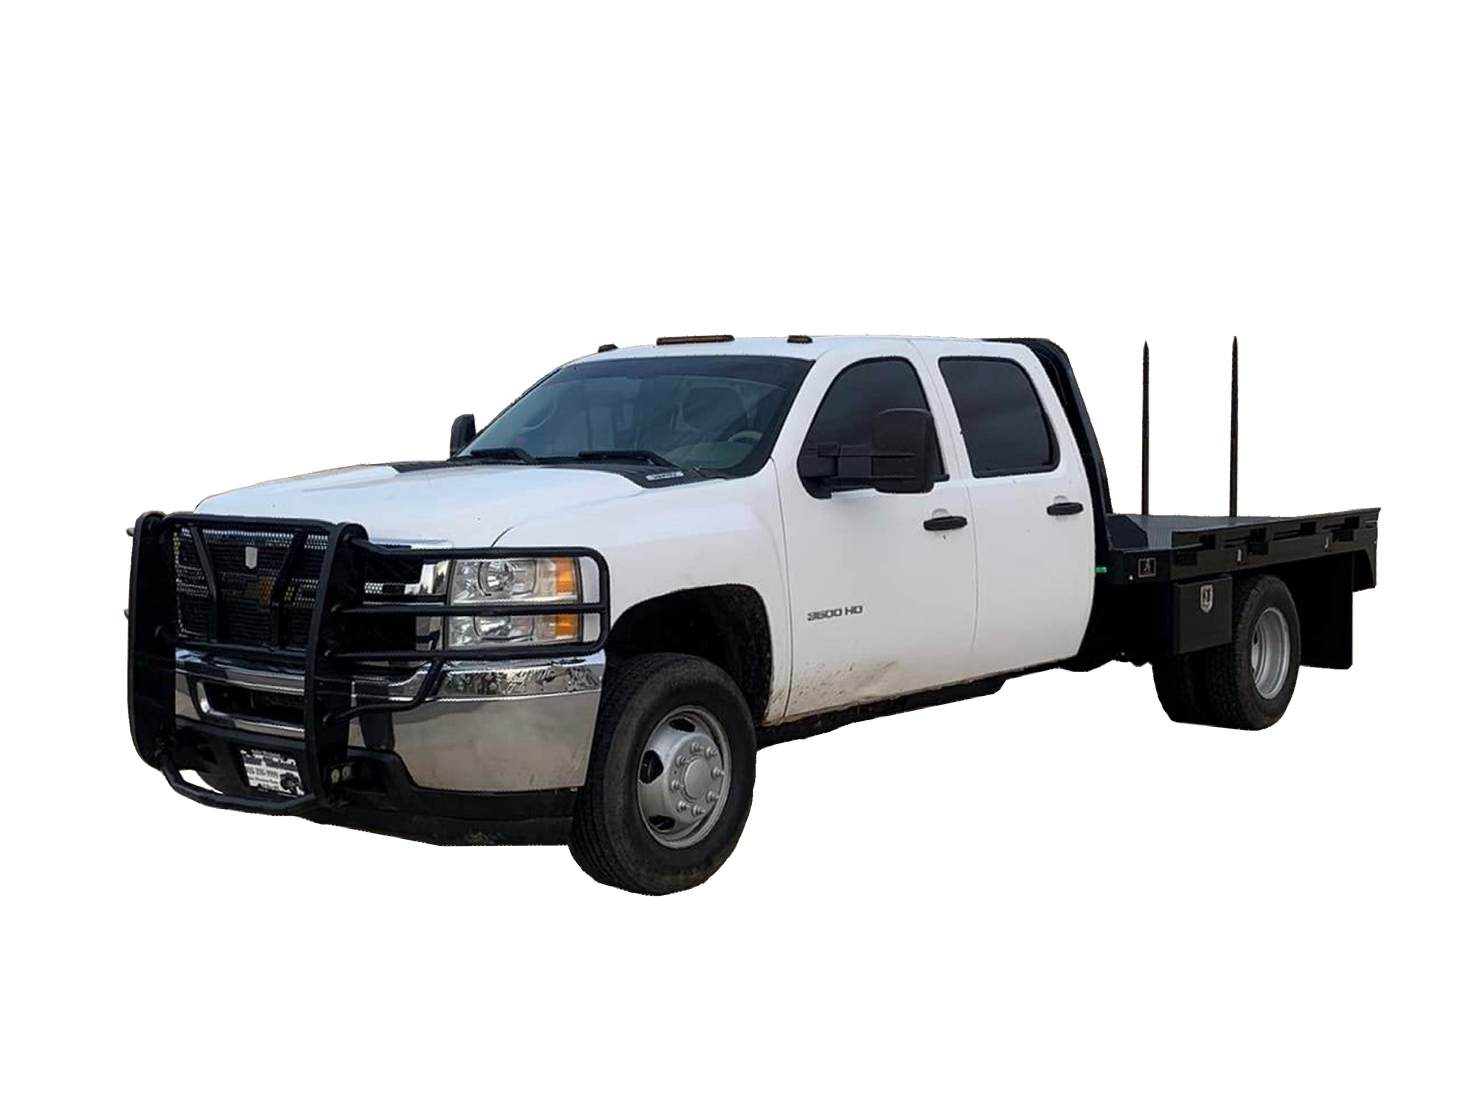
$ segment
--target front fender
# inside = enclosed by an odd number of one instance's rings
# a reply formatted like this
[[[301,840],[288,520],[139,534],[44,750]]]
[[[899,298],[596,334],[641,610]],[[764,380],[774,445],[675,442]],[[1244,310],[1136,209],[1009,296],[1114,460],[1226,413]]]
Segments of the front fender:
[[[500,547],[589,546],[607,560],[612,582],[612,622],[635,605],[672,592],[706,586],[736,584],[753,588],[764,601],[774,656],[768,720],[780,717],[789,693],[789,614],[787,572],[776,480],[772,463],[755,475],[744,479],[712,480],[611,499],[518,524],[505,531],[493,545]]]

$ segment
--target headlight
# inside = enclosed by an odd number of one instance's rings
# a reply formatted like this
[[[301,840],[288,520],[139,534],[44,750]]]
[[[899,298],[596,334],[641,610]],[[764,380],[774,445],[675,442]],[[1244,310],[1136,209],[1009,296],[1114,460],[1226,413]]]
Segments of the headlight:
[[[453,567],[449,602],[459,604],[511,601],[540,603],[580,601],[580,578],[576,560],[568,557],[457,560]]]
[[[570,557],[463,559],[453,562],[448,600],[452,607],[478,604],[569,605],[582,602],[582,572],[577,560]],[[503,643],[534,644],[577,643],[597,637],[584,632],[584,616],[566,611],[559,613],[499,614],[449,617],[448,624],[448,645],[456,647]],[[595,631],[597,622],[594,615],[589,621]]]
[[[454,617],[450,618],[449,644],[454,647],[507,642],[529,644],[574,643],[582,641],[582,616],[577,614],[552,614],[548,615],[505,615]]]

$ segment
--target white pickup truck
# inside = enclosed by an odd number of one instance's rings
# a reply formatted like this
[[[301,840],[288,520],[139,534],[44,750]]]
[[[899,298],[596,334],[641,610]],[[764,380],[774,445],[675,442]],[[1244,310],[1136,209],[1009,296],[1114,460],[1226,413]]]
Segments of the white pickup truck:
[[[1085,670],[1113,660],[1150,663],[1164,708],[1174,720],[1261,730],[1283,715],[1301,666],[1350,667],[1353,592],[1375,586],[1377,509],[1284,519],[1129,516],[1112,511],[1101,454],[1066,355],[1050,341],[797,336],[744,340],[710,335],[600,351],[552,371],[478,433],[469,414],[455,421],[447,460],[348,467],[211,496],[192,513],[143,515],[133,528],[128,697],[135,749],[183,796],[216,807],[286,815],[437,842],[565,842],[595,880],[654,895],[701,884],[729,857],[748,818],[759,746],[889,712],[995,692],[1007,678],[1054,667]]]

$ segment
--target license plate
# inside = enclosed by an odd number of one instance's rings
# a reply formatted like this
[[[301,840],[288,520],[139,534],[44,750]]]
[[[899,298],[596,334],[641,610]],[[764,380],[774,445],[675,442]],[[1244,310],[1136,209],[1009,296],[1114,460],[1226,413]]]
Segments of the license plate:
[[[240,748],[239,754],[242,761],[247,785],[251,788],[285,796],[303,796],[304,790],[296,758],[273,752]]]

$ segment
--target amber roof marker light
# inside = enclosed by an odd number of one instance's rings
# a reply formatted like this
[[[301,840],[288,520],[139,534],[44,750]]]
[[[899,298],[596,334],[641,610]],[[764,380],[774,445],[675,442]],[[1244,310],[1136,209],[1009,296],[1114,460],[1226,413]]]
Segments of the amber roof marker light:
[[[666,336],[657,338],[655,344],[659,346],[666,346],[733,342],[735,336],[728,334],[710,335]]]

